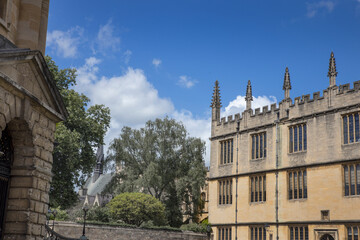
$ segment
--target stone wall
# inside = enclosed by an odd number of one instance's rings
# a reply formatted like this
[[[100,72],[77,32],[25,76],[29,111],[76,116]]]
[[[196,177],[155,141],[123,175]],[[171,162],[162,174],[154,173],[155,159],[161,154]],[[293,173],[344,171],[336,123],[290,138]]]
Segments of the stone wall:
[[[89,240],[98,240],[102,239],[121,240],[125,239],[130,240],[137,240],[141,239],[146,240],[164,240],[168,239],[177,240],[204,240],[208,239],[206,234],[195,233],[188,231],[178,232],[174,231],[160,230],[155,230],[135,228],[116,227],[110,226],[88,225],[86,227],[86,235]],[[55,231],[66,237],[75,238],[79,238],[82,234],[83,226],[84,225],[70,222],[55,222]]]
[[[52,176],[51,172],[53,159],[52,155],[55,129],[58,122],[64,119],[67,114],[61,98],[50,76],[44,59],[39,51],[35,51],[15,49],[8,49],[0,51],[0,138],[4,130],[9,133],[12,147],[11,151],[12,155],[10,166],[10,173],[8,177],[8,192],[2,200],[5,204],[5,213],[1,212],[5,217],[4,223],[0,224],[4,240],[42,240],[45,233],[46,214],[48,209],[50,183]],[[18,66],[26,63],[26,71],[20,71],[24,68],[8,68],[7,66]]]

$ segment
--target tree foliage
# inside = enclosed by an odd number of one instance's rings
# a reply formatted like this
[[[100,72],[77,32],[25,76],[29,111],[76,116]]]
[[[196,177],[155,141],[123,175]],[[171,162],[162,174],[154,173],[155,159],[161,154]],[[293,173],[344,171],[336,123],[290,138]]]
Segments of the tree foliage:
[[[94,148],[103,143],[105,134],[110,125],[110,109],[102,105],[95,105],[89,106],[90,99],[83,94],[79,93],[70,88],[76,84],[76,69],[67,68],[61,70],[48,55],[46,61],[61,95],[69,115],[66,121],[57,124],[55,135],[56,144],[53,155],[53,178],[50,190],[50,205],[55,207],[60,206],[64,208],[68,208],[76,202],[77,196],[74,187],[82,185],[86,176],[90,173],[96,161],[95,157]]]
[[[117,177],[114,181],[121,179],[121,184],[115,185],[113,181],[108,185],[110,190],[116,193],[141,191],[150,194],[164,203],[166,207],[166,214],[168,222],[172,226],[179,227],[182,222],[182,214],[188,215],[195,219],[199,210],[198,206],[200,197],[200,189],[204,185],[205,181],[206,172],[203,159],[203,155],[205,148],[205,143],[198,138],[189,137],[185,127],[180,123],[172,119],[166,118],[147,122],[144,128],[139,129],[132,129],[128,127],[124,127],[119,137],[114,139],[109,148],[109,153],[108,160],[114,160],[118,166],[122,166],[123,170],[119,172]],[[186,212],[181,211],[182,206]]]
[[[165,217],[164,214],[165,208],[161,202],[152,196],[148,194],[140,193],[123,193],[118,195],[107,204],[111,217],[115,220],[120,220],[128,224],[139,226],[144,222],[148,221],[152,221],[156,225],[160,225],[164,224]]]

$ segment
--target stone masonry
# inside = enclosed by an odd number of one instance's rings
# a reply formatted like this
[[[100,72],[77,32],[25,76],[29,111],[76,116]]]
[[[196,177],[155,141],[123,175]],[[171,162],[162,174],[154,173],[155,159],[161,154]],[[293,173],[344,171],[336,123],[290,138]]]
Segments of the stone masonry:
[[[0,17],[0,134],[6,134],[10,136],[12,148],[11,152],[10,175],[6,178],[2,177],[3,184],[6,180],[8,190],[5,194],[5,199],[1,198],[0,202],[5,206],[5,211],[0,210],[0,220],[4,218],[4,223],[0,222],[0,240],[41,240],[45,234],[46,215],[48,208],[50,183],[52,176],[52,156],[55,128],[57,123],[65,119],[67,114],[64,104],[52,78],[43,56],[45,49],[49,0],[8,0],[1,2],[2,11]]]

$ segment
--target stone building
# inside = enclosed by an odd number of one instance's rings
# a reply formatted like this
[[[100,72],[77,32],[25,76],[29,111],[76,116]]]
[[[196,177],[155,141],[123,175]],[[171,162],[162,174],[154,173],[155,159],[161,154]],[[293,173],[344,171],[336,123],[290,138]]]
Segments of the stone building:
[[[80,201],[83,202],[83,205],[94,206],[101,206],[106,205],[114,197],[110,194],[102,194],[106,186],[110,183],[112,179],[115,175],[114,173],[104,173],[103,169],[104,161],[104,153],[103,146],[100,146],[97,151],[96,158],[96,165],[92,176],[88,178],[84,185],[78,192]]]
[[[49,0],[0,0],[0,129],[1,136],[0,145],[0,239],[33,240],[40,240],[45,234],[45,224],[49,198],[48,194],[51,178],[53,142],[56,123],[65,119],[67,114],[64,104],[50,73],[43,56],[45,49]]]
[[[286,67],[283,87],[285,94],[284,99],[278,105],[274,104],[269,109],[266,105],[262,110],[251,108],[252,90],[249,80],[246,92],[246,110],[241,114],[220,119],[221,102],[218,81],[216,81],[212,102],[211,154],[209,186],[210,190],[209,209],[209,220],[212,225],[215,239],[268,240],[276,239],[287,240],[352,240],[359,239],[360,223],[360,129],[359,123],[360,103],[360,80],[352,85],[348,84],[336,86],[337,75],[334,54],[331,53],[328,73],[329,84],[322,94],[315,92],[312,96],[304,95],[293,100],[290,97],[291,84],[289,71]]]

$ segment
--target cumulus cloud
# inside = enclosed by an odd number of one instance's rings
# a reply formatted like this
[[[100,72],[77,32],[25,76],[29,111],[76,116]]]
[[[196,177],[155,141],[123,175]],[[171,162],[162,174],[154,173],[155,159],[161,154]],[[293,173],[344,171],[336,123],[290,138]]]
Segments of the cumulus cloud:
[[[239,95],[227,105],[221,115],[224,117],[232,115],[239,113],[241,113],[246,109],[246,105],[245,96],[241,96]],[[253,97],[252,105],[252,109],[261,108],[262,111],[262,107],[270,105],[277,102],[277,101],[276,97],[272,96],[259,96],[257,97]]]
[[[147,79],[144,73],[141,69],[134,69],[130,67],[121,75],[112,77],[98,76],[98,65],[101,61],[94,57],[86,59],[85,64],[77,69],[77,79],[78,83],[75,87],[76,90],[85,94],[91,99],[93,103],[99,104],[103,104],[110,108],[111,112],[111,127],[105,139],[107,143],[119,134],[123,126],[128,126],[137,128],[142,127],[147,120],[170,115],[174,110],[173,103],[168,99],[160,97],[157,90]]]
[[[97,51],[95,49],[94,52],[95,54],[98,50],[104,54],[107,50],[115,51],[119,50],[119,46],[121,41],[120,37],[115,36],[114,33],[115,28],[113,25],[111,20],[109,20],[106,25],[100,26],[96,39]]]
[[[307,3],[307,14],[306,14],[308,18],[312,18],[316,16],[319,12],[331,13],[334,10],[335,4],[333,1],[326,1],[325,0],[321,1],[312,3]]]
[[[179,85],[186,88],[190,88],[194,86],[197,81],[192,79],[191,78],[191,77],[184,75],[179,77],[178,85]]]
[[[182,122],[192,137],[200,137],[206,144],[205,162],[207,166],[210,164],[210,143],[209,139],[211,132],[211,120],[210,111],[202,117],[194,116],[193,113],[187,110],[177,110],[170,99],[160,97],[157,90],[148,80],[143,70],[129,67],[123,73],[118,76],[111,77],[99,76],[99,66],[102,60],[95,57],[86,58],[84,65],[77,69],[78,76],[77,78],[78,84],[74,87],[77,91],[85,93],[92,101],[92,103],[103,104],[111,109],[111,120],[110,129],[105,137],[106,149],[109,145],[110,141],[119,135],[123,126],[129,126],[133,128],[139,128],[144,127],[145,122],[151,119],[160,118],[167,116]],[[221,113],[221,117],[232,115],[244,111],[246,106],[244,96],[238,96],[228,103]],[[260,96],[253,97],[252,108],[262,107],[270,104],[276,102],[276,98],[272,96]]]
[[[50,32],[47,33],[47,47],[51,50],[55,50],[56,54],[65,58],[71,58],[76,57],[76,56],[78,52],[78,47],[80,43],[80,38],[83,34],[83,29],[77,26],[77,27],[72,28],[67,31],[54,30]]]
[[[154,58],[152,61],[152,64],[156,67],[154,68],[158,68],[161,64],[163,62],[159,59]]]

